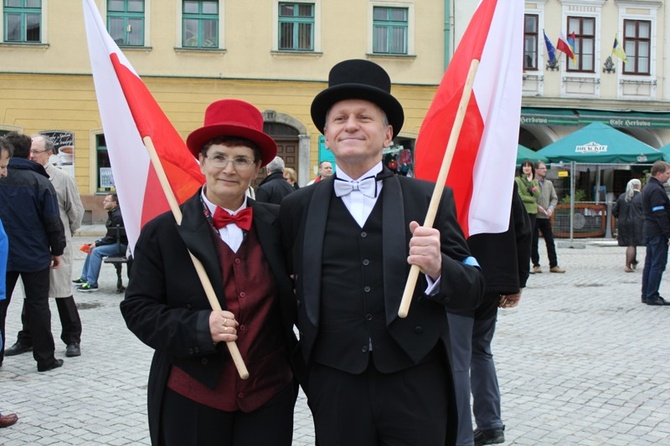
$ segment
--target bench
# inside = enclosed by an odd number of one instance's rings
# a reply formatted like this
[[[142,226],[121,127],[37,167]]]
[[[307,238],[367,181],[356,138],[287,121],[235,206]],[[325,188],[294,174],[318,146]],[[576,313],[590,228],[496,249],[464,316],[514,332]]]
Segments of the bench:
[[[116,270],[117,278],[117,293],[121,293],[125,291],[125,287],[123,286],[122,273],[122,265],[127,264],[128,277],[130,277],[130,270],[132,266],[132,256],[109,256],[104,258],[103,262],[109,264],[113,264]]]
[[[125,255],[121,256],[108,256],[103,259],[103,263],[111,264],[115,266],[117,277],[117,293],[121,293],[125,291],[125,287],[123,286],[122,273],[122,265],[125,264],[127,265],[127,274],[130,279],[130,272],[132,265],[133,260],[132,255],[128,256]],[[121,245],[121,230],[124,228],[118,225],[116,227],[116,234],[117,252],[121,251],[120,247]]]

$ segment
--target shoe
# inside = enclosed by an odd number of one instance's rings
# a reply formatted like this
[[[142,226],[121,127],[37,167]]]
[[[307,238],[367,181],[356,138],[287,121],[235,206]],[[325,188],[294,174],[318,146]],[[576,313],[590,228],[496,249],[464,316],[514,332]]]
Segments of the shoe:
[[[73,282],[71,283],[79,285],[86,283],[86,280],[82,279],[84,278],[79,278],[71,281]]]
[[[45,372],[54,369],[59,368],[63,366],[64,362],[62,359],[55,359],[50,365],[46,366],[40,366],[38,363],[38,372]]]
[[[542,270],[540,266],[538,264],[537,266],[533,266],[532,271],[534,273],[542,273]]]
[[[504,443],[505,439],[504,434],[504,427],[501,428],[484,430],[475,429],[473,433],[474,442],[475,446],[478,446]]]
[[[66,350],[66,356],[69,357],[76,357],[81,355],[80,345],[76,343],[72,343],[67,345]]]
[[[561,268],[558,266],[553,266],[555,267],[551,267],[550,270],[551,273],[565,273],[565,270]]]
[[[22,344],[18,342],[17,342],[10,347],[6,349],[5,350],[5,356],[13,356],[32,351],[32,346],[27,346]]]
[[[661,306],[665,306],[670,305],[670,302],[666,301],[663,297],[659,296],[658,297],[651,299],[647,299],[645,303],[648,305]]]
[[[9,414],[7,415],[0,415],[0,428],[4,428],[10,426],[14,424],[18,421],[18,416],[15,414]]]
[[[634,269],[635,270],[638,263],[638,261],[637,260],[633,260],[633,262],[631,264],[632,269]]]
[[[91,285],[87,283],[83,283],[82,285],[78,286],[76,290],[80,292],[93,292],[98,291],[98,286],[96,285]]]

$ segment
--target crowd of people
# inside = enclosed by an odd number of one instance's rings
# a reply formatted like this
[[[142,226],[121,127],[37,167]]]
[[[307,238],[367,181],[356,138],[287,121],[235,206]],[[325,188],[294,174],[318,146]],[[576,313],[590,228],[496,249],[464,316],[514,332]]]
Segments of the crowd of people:
[[[199,162],[206,183],[182,205],[180,218],[166,212],[143,227],[134,249],[132,274],[120,310],[128,328],[155,353],[148,376],[148,417],[152,445],[292,445],[294,407],[299,386],[304,390],[313,416],[318,445],[428,444],[485,445],[505,442],[500,395],[491,348],[498,308],[516,307],[531,270],[542,272],[536,248],[539,231],[547,244],[550,272],[559,272],[549,220],[556,205],[556,193],[544,174],[546,166],[525,164],[513,187],[509,229],[503,234],[479,234],[466,239],[457,221],[452,189],[444,187],[434,227],[422,226],[435,185],[391,171],[381,157],[403,126],[405,111],[391,92],[391,79],[381,66],[366,60],[345,60],[331,68],[327,87],[313,98],[310,114],[335,162],[321,160],[315,181],[299,188],[294,170],[286,167],[273,139],[263,131],[263,116],[253,104],[232,98],[215,101],[204,112],[204,124],[189,134],[186,146]],[[80,356],[81,326],[71,288],[50,291],[50,283],[74,282],[80,292],[96,291],[102,256],[125,254],[127,244],[117,195],[107,194],[102,204],[108,213],[106,236],[81,248],[89,253],[80,277],[72,281],[71,236],[81,222],[81,204],[72,195],[69,182],[48,171],[49,140],[37,135],[26,152],[16,151],[9,162],[9,178],[18,183],[28,175],[33,181],[24,194],[38,196],[40,205],[16,223],[4,202],[0,214],[8,233],[7,298],[0,302],[0,326],[3,337],[6,309],[19,274],[27,285],[20,333],[7,355],[32,351],[40,372],[63,366],[63,359],[55,359],[48,296],[57,298],[67,356]],[[412,265],[420,270],[407,317],[397,315]],[[15,250],[22,243],[39,243],[40,257],[27,264]],[[264,168],[266,175],[252,195],[250,190]],[[39,220],[39,230],[27,237],[20,228],[34,228]],[[0,427],[17,419],[0,415]],[[0,181],[0,200],[10,200],[3,189]]]

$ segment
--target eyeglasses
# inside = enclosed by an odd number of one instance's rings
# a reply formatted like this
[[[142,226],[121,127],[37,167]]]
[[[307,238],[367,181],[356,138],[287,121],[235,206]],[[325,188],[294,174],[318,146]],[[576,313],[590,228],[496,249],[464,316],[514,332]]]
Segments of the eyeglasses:
[[[36,155],[47,152],[47,150],[30,150],[30,154]]]
[[[224,169],[228,166],[229,162],[232,162],[233,168],[237,171],[245,171],[251,168],[255,164],[254,160],[250,159],[246,157],[242,157],[228,158],[222,155],[213,155],[211,156],[206,156],[213,166],[220,169]]]

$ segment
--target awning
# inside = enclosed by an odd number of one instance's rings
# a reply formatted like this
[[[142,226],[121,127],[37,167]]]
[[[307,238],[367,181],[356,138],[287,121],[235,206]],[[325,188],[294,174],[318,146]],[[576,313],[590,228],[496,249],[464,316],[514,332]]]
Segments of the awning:
[[[600,122],[613,127],[624,128],[670,128],[670,113],[662,112],[613,111],[598,110],[576,109],[536,108],[522,107],[521,120],[521,125],[559,125],[574,126],[587,125],[594,122]]]

